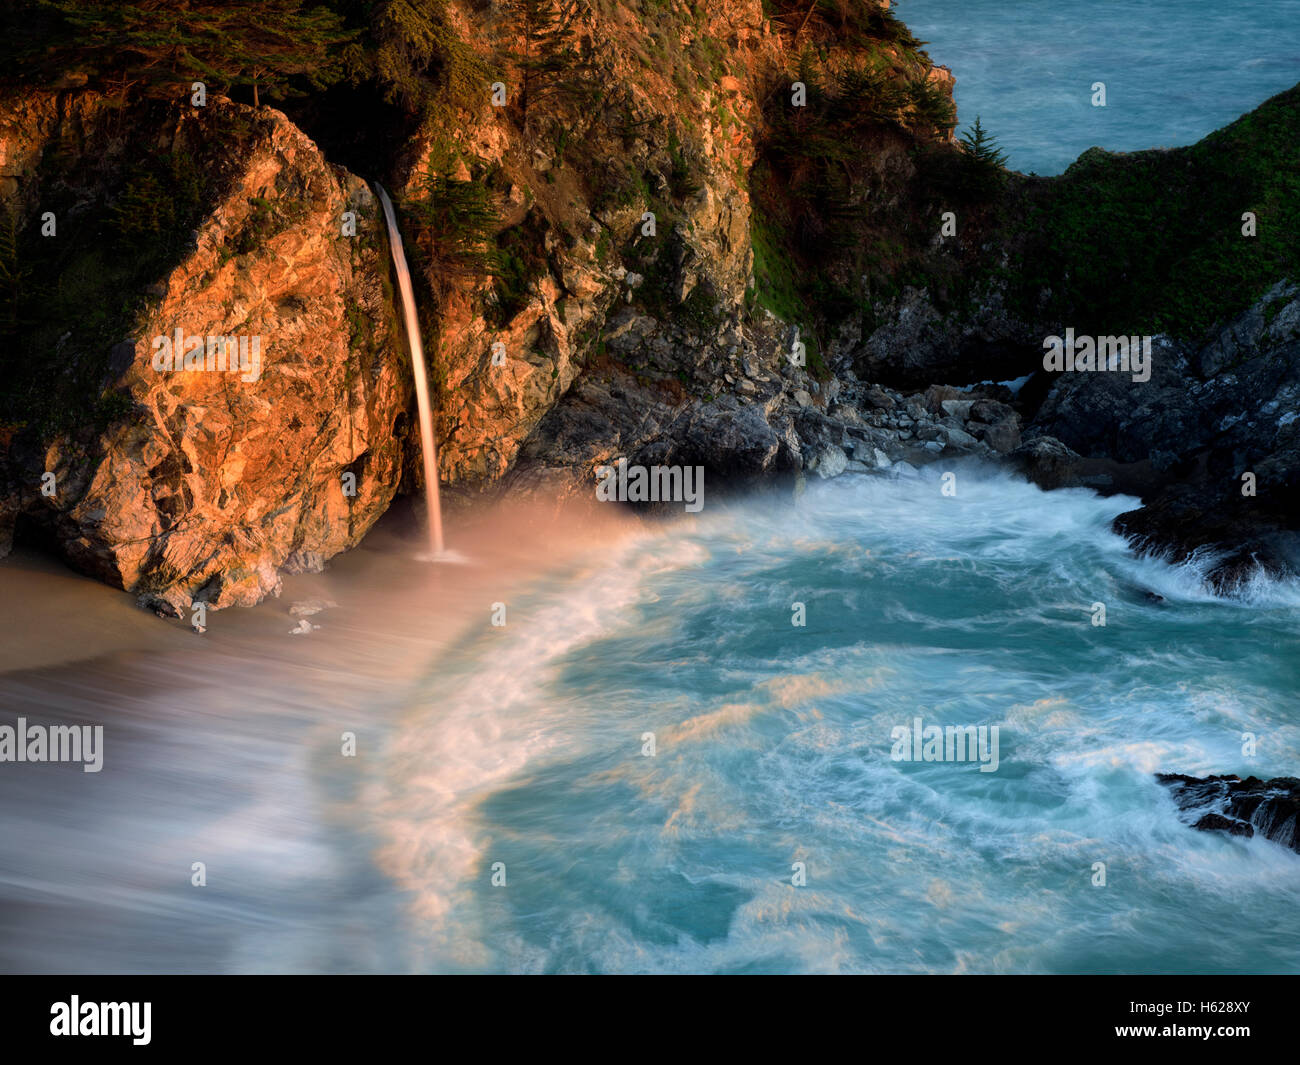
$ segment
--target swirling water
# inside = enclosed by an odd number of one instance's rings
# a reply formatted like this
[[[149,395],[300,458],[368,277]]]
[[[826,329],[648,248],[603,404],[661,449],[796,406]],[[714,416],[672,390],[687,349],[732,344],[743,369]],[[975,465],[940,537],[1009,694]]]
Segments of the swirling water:
[[[954,498],[942,497],[937,477],[903,481],[845,479],[814,487],[793,510],[753,501],[624,545],[589,582],[538,592],[535,619],[502,641],[485,634],[462,649],[458,682],[434,670],[427,685],[442,691],[395,741],[399,780],[385,827],[409,844],[431,821],[426,760],[458,762],[478,785],[442,810],[456,825],[464,880],[420,877],[441,863],[409,849],[395,866],[443,923],[444,948],[474,966],[548,971],[1204,971],[1300,969],[1300,929],[1281,919],[1300,899],[1300,859],[1277,845],[1197,833],[1182,825],[1153,771],[1294,773],[1300,753],[1295,590],[1262,586],[1250,604],[1212,598],[1193,571],[1135,559],[1107,524],[1135,501],[1077,491],[1048,494],[1000,475],[969,474]],[[891,732],[919,716],[932,723],[1001,725],[1001,765],[989,774],[970,763],[893,761]],[[1255,760],[1242,757],[1244,732],[1260,737]],[[504,863],[506,887],[490,886],[494,862]],[[792,885],[793,863],[805,863],[806,885]],[[802,602],[807,625],[793,626],[792,604]],[[1092,624],[1096,602],[1107,605],[1106,625]]]
[[[1119,152],[1190,144],[1300,81],[1300,0],[1244,0],[1231,4],[1205,0],[901,0],[893,6],[935,62],[953,69],[961,129],[979,117],[1007,152],[1011,168],[1047,175],[1061,173],[1082,152],[1093,145]],[[1093,85],[1100,81],[1106,86],[1106,106],[1093,106]]]
[[[505,626],[487,623],[492,590],[470,588],[476,620],[435,648],[413,612],[400,617],[407,653],[425,661],[398,683],[383,665],[358,684],[353,674],[388,645],[338,613],[338,644],[281,639],[274,665],[199,646],[145,664],[137,656],[4,679],[7,706],[114,714],[103,773],[13,765],[0,774],[0,966],[25,970],[665,972],[1300,972],[1300,857],[1272,843],[1192,831],[1153,772],[1290,774],[1300,765],[1300,659],[1294,651],[1300,592],[1262,581],[1245,601],[1210,596],[1194,569],[1135,558],[1108,523],[1135,500],[1074,490],[1047,493],[1003,473],[964,468],[946,497],[938,472],[897,480],[848,476],[811,485],[796,501],[775,494],[709,505],[702,514],[640,529],[542,569],[509,593]],[[893,729],[929,724],[999,726],[999,765],[894,760]],[[341,727],[361,737],[361,758],[339,758]],[[404,610],[369,577],[353,591]],[[190,884],[190,861],[206,861],[208,886]],[[1258,737],[1255,757],[1243,754],[1243,733]],[[288,655],[316,654],[286,675]]]

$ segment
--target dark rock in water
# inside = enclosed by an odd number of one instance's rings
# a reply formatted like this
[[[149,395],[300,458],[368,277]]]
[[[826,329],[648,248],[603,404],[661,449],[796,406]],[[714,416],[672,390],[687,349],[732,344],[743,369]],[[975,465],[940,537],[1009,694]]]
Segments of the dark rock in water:
[[[1047,436],[1040,436],[1026,442],[1011,452],[1009,458],[1029,480],[1046,490],[1067,487],[1076,487],[1082,484],[1079,473],[1080,456],[1074,451],[1057,439]]]
[[[1108,373],[1066,373],[1059,375],[1026,431],[1027,437],[1051,437],[1082,459],[1115,462],[1109,489],[1141,497],[1142,507],[1117,516],[1113,527],[1139,550],[1180,562],[1196,558],[1208,583],[1218,594],[1241,594],[1257,575],[1286,580],[1300,575],[1300,426],[1295,413],[1295,397],[1300,394],[1300,285],[1281,280],[1206,342],[1154,338],[1149,381],[1134,381],[1131,375]]]
[[[1211,813],[1203,816],[1193,826],[1196,830],[1207,831],[1225,831],[1232,835],[1239,835],[1248,838],[1252,838],[1254,834],[1254,828],[1247,822],[1231,819],[1219,814]]]
[[[1294,519],[1281,517],[1278,508],[1252,507],[1254,500],[1242,497],[1233,471],[1219,470],[1216,484],[1203,481],[1170,486],[1140,509],[1119,515],[1114,522],[1115,531],[1128,538],[1138,550],[1181,562],[1196,552],[1205,560],[1205,579],[1218,594],[1238,594],[1260,573],[1275,579],[1293,579],[1300,570],[1300,551],[1295,534],[1283,524]],[[1279,495],[1295,490],[1291,487],[1281,487]],[[1296,473],[1288,472],[1293,481]]]
[[[1250,838],[1257,832],[1266,838],[1300,853],[1300,839],[1297,835],[1297,815],[1300,811],[1300,778],[1280,777],[1265,781],[1253,776],[1243,779],[1233,774],[1200,778],[1177,774],[1157,774],[1157,781],[1171,788],[1175,802],[1183,812],[1202,815],[1191,826],[1202,831],[1221,831]]]

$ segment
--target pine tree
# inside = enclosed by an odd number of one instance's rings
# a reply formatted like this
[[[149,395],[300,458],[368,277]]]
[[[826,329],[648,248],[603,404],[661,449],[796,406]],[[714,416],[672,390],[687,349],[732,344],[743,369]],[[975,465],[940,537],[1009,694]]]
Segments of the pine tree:
[[[17,212],[7,212],[0,216],[0,337],[10,344],[17,339],[20,326],[27,324],[25,305],[29,292],[30,267],[25,264],[21,252]]]
[[[530,109],[534,107],[545,97],[556,93],[581,90],[583,78],[590,73],[590,65],[575,53],[569,43],[573,23],[578,10],[577,0],[513,0],[512,6],[518,30],[522,39],[522,49],[513,56],[521,75],[518,99],[522,125],[527,130]]]
[[[456,279],[492,273],[496,265],[492,239],[500,221],[483,182],[456,179],[453,174],[458,156],[450,143],[440,139],[431,145],[422,180],[422,198],[408,205],[415,218],[418,244],[431,261],[430,279],[440,300],[444,298]]]
[[[1007,155],[998,148],[997,142],[981,125],[980,117],[977,116],[974,125],[962,134],[960,139],[963,149],[973,158],[993,168],[1004,169],[1007,162]]]

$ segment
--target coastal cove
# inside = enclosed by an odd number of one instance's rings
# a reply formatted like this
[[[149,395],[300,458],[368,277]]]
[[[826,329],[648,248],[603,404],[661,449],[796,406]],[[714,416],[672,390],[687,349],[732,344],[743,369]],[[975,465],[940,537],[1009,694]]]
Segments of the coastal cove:
[[[1079,0],[240,0],[119,5],[106,0],[15,0],[0,18],[0,473],[0,972],[15,974],[1210,974],[1235,1003],[1238,975],[1300,972],[1300,620],[1300,0],[1083,3]],[[107,1025],[168,1050],[168,1011],[136,1014],[92,988],[61,989],[60,1038]],[[1122,996],[1130,1016],[1179,998],[1149,983]]]

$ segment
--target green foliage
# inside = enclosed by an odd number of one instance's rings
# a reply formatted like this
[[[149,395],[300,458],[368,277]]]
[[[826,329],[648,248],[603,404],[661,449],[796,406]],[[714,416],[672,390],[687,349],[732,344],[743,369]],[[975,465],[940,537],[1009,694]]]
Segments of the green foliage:
[[[652,197],[652,192],[644,174],[632,163],[628,161],[604,160],[596,164],[599,168],[591,181],[589,200],[593,213],[600,214],[615,208],[648,204]]]
[[[1300,229],[1300,90],[1298,86],[1268,101],[1253,112],[1188,148],[1123,154],[1089,150],[1059,178],[1045,180],[1018,223],[1028,241],[1017,283],[1021,300],[1030,306],[1044,288],[1052,291],[1054,313],[1066,316],[1081,331],[1140,334],[1162,332],[1195,339],[1254,302],[1279,278],[1300,276],[1300,248],[1294,236]],[[1242,214],[1248,210],[1258,217],[1258,236],[1242,235]]]
[[[249,200],[251,210],[244,226],[233,241],[233,251],[239,255],[249,254],[264,243],[273,234],[273,211],[270,202],[260,196]]]
[[[47,37],[19,57],[18,72],[47,76],[60,70],[78,70],[124,88],[132,84],[185,83],[199,79],[220,87],[251,86],[255,105],[262,89],[280,98],[309,89],[321,89],[343,75],[340,50],[352,36],[336,12],[321,6],[305,8],[301,0],[248,0],[237,5],[210,0],[191,0],[182,6],[162,0],[38,0],[41,11],[55,17],[47,25]]]
[[[679,262],[683,239],[677,212],[666,205],[651,202],[650,206],[656,213],[658,221],[658,235],[654,240],[637,237],[624,247],[621,259],[629,271],[640,274],[643,280],[634,291],[634,297],[650,316],[663,320],[685,321],[704,331],[716,327],[718,319],[716,311],[717,295],[705,280],[693,285],[685,297],[681,297],[681,278],[673,263]]]
[[[490,273],[497,263],[491,242],[500,221],[486,184],[480,181],[457,179],[453,174],[458,158],[452,145],[444,139],[432,145],[421,185],[422,197],[406,206],[415,221],[415,242],[428,261],[428,276],[442,297],[456,279]]]
[[[136,326],[149,299],[145,291],[181,259],[208,195],[203,168],[182,146],[169,154],[135,157],[124,165],[97,157],[60,170],[60,181],[44,183],[40,206],[56,215],[57,233],[43,237],[39,213],[24,218],[12,213],[0,217],[0,349],[5,371],[0,376],[0,421],[25,424],[42,440],[63,429],[104,424],[130,407],[130,399],[104,390],[110,354],[116,343],[137,341]],[[95,189],[98,197],[87,202],[85,189]]]
[[[1264,320],[1266,325],[1271,325],[1277,316],[1285,306],[1287,306],[1289,301],[1287,297],[1282,296],[1274,299],[1267,304],[1264,308]]]
[[[849,66],[839,76],[833,102],[842,107],[857,120],[883,125],[900,123],[912,99],[908,84],[897,77],[879,59],[871,58],[862,66]]]
[[[1000,150],[995,139],[982,126],[980,117],[978,114],[972,127],[962,133],[960,137],[960,142],[965,151],[975,160],[991,168],[1002,169],[1006,166],[1007,158],[1004,152]]]
[[[512,22],[520,43],[511,58],[518,72],[518,88],[513,101],[518,109],[523,129],[528,131],[530,114],[548,98],[559,95],[578,100],[590,98],[596,89],[591,80],[592,68],[589,56],[583,56],[573,47],[574,25],[580,9],[578,0],[509,0]]]
[[[725,53],[722,45],[712,37],[705,35],[697,38],[691,45],[688,57],[693,68],[703,76],[715,82],[726,74]]]
[[[955,126],[957,119],[955,106],[948,92],[939,84],[924,75],[909,82],[906,87],[907,103],[916,124],[945,136]]]
[[[180,152],[137,160],[127,169],[125,188],[109,209],[110,222],[124,248],[136,254],[166,254],[177,250],[176,242],[185,223],[196,215],[202,193],[202,183],[194,159],[185,152]]]
[[[482,93],[490,79],[485,65],[451,25],[446,0],[380,0],[345,4],[350,20],[363,27],[363,35],[345,48],[343,59],[354,82],[372,80],[379,86],[385,100],[417,115],[437,111],[448,112],[455,107],[469,107]]]
[[[918,52],[925,42],[916,39],[901,20],[875,0],[779,0],[763,0],[763,14],[772,20],[779,32],[806,40],[837,39],[857,50],[871,44],[882,43],[895,46],[901,51]]]
[[[794,323],[807,319],[808,313],[788,265],[788,259],[781,250],[779,239],[767,219],[755,217],[752,223],[752,242],[754,254],[754,300],[786,323]]]
[[[919,167],[915,177],[892,163],[871,163],[905,156],[940,160],[949,188],[971,184],[970,168],[961,152],[947,141],[957,117],[945,83],[929,77],[930,66],[909,34],[897,33],[875,5],[846,2],[797,6],[799,17],[809,16],[796,69],[772,79],[765,107],[767,129],[748,179],[753,204],[754,286],[750,301],[803,328],[812,372],[825,373],[816,337],[848,319],[870,332],[877,318],[877,302],[886,302],[906,284],[934,285],[930,293],[941,306],[951,280],[944,264],[933,270],[929,261],[937,211],[927,195],[934,192],[934,166]],[[793,106],[790,83],[796,79],[806,86],[806,107]],[[846,37],[858,46],[846,49]]]
[[[769,189],[772,197],[786,202],[784,229],[802,254],[814,256],[830,246],[849,247],[857,240],[854,223],[862,218],[863,204],[875,179],[868,161],[877,152],[881,138],[900,133],[915,138],[945,135],[952,107],[943,92],[913,75],[906,76],[877,55],[828,66],[809,46],[801,55],[796,77],[806,86],[806,106],[792,106],[789,82],[777,81],[768,100],[769,135],[761,147],[761,172],[782,187]]]
[[[702,184],[686,154],[675,131],[669,133],[669,139],[667,148],[670,160],[670,171],[668,175],[669,186],[673,197],[680,200],[694,195],[700,191]]]
[[[799,326],[806,349],[808,371],[819,381],[831,377],[821,353],[821,349],[813,326],[817,319],[806,302],[789,264],[789,257],[782,249],[780,236],[770,219],[755,214],[751,223],[752,244],[754,253],[754,288],[747,296],[750,303],[768,310],[783,322]]]
[[[17,216],[11,213],[0,219],[0,336],[10,340],[16,337],[20,328],[30,324],[31,309],[27,300],[32,270],[21,254]]]
[[[528,304],[534,282],[546,272],[547,262],[545,248],[546,223],[539,211],[529,211],[522,223],[498,234],[492,268],[494,276],[493,303],[488,307],[487,319],[498,327],[505,325]]]

